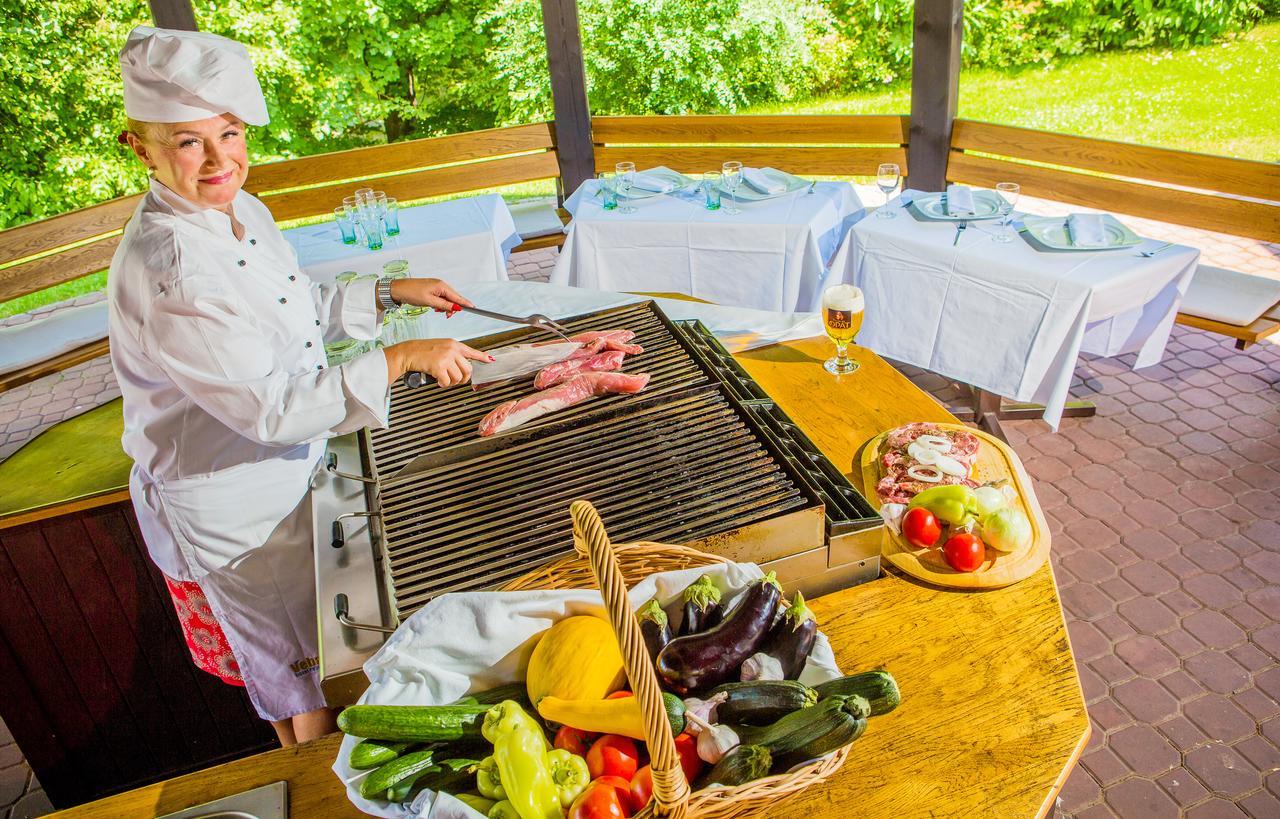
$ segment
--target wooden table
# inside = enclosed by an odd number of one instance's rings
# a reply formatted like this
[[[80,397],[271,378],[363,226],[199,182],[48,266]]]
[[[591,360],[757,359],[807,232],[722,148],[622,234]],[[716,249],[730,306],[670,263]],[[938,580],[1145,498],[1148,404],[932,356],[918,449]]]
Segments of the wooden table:
[[[893,574],[813,600],[811,604],[844,671],[887,667],[899,681],[904,703],[894,713],[875,719],[841,770],[824,784],[771,808],[771,819],[811,817],[992,816],[1028,817],[1046,814],[1089,737],[1089,724],[1050,565],[1027,580],[1005,589],[975,593],[938,590]],[[831,347],[819,338],[761,348],[737,356],[750,373],[841,469],[859,484],[855,455],[863,443],[881,430],[914,420],[953,420],[943,409],[871,352],[854,348],[862,368],[852,376],[832,377],[820,368]],[[142,816],[170,812],[279,780],[289,781],[292,817],[359,816],[331,768],[341,737],[333,735],[298,746],[277,750],[143,788],[57,814],[68,817]]]

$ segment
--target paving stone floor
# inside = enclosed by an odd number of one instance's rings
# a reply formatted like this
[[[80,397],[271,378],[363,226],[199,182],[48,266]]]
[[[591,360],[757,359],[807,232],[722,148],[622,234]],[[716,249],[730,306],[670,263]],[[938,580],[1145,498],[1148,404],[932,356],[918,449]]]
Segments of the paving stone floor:
[[[1085,817],[1280,817],[1280,346],[1261,344],[1241,353],[1220,337],[1177,326],[1162,364],[1131,372],[1132,356],[1113,359],[1082,358],[1072,394],[1098,404],[1097,417],[1065,420],[1056,435],[1041,421],[1005,422],[1009,437],[1033,477],[1053,533],[1053,562],[1094,731],[1088,747],[1063,790],[1061,816]],[[98,360],[29,386],[17,399],[0,394],[0,458],[51,420],[114,395],[109,366]],[[1204,261],[1280,278],[1280,250],[1275,246],[1126,218],[1144,235],[1173,238],[1205,248]],[[49,806],[7,733],[0,725],[0,817],[42,816]],[[523,280],[544,281],[555,261],[555,250],[511,260],[511,274]],[[955,386],[933,374],[902,366],[910,379],[946,403],[959,397]],[[70,410],[49,410],[51,393],[59,387],[74,400]],[[1038,213],[1066,212],[1051,203],[1035,203]]]

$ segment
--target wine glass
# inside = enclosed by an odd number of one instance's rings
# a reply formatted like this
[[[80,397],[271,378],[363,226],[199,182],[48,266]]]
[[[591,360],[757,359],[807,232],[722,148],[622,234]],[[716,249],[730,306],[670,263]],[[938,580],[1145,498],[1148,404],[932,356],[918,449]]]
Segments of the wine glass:
[[[636,167],[633,162],[620,162],[615,164],[615,171],[619,192],[622,198],[628,201],[634,182]],[[622,213],[635,213],[638,209],[628,204],[623,204],[617,209]]]
[[[1015,232],[1011,228],[1012,214],[1020,195],[1020,184],[1011,182],[1001,182],[996,185],[996,189],[1002,199],[999,209],[1001,214],[1000,229],[993,236],[994,241],[1007,244],[1013,240]]]
[[[892,193],[897,189],[900,179],[900,167],[895,163],[883,163],[878,166],[876,184],[885,197],[885,205],[876,212],[877,218],[895,218],[897,214],[887,207]]]
[[[840,375],[852,373],[860,367],[858,362],[847,357],[847,348],[853,342],[861,327],[865,308],[864,292],[852,284],[838,284],[827,288],[823,294],[822,302],[824,331],[836,346],[836,356],[824,362],[824,369],[833,374]]]
[[[736,202],[736,192],[742,181],[742,163],[737,161],[729,161],[722,164],[722,183],[731,196],[731,207],[722,210],[729,215],[735,215],[741,213]]]

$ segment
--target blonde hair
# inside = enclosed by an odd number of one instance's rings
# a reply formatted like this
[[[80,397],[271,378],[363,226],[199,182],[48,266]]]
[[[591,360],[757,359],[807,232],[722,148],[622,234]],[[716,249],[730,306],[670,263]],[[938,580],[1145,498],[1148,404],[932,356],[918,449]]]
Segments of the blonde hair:
[[[126,121],[126,132],[130,133],[141,140],[146,141],[150,134],[149,130],[152,123],[141,121],[127,116]]]

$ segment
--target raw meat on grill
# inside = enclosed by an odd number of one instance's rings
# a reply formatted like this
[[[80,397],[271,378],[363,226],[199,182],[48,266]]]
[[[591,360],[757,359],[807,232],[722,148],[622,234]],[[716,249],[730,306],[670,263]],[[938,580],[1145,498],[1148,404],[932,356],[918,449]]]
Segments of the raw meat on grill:
[[[615,330],[611,331],[593,331],[576,334],[570,337],[572,341],[581,342],[589,348],[593,343],[602,342],[604,346],[600,349],[622,352],[629,355],[635,355],[643,352],[643,347],[629,343],[635,336],[635,332],[628,330]]]
[[[541,370],[534,379],[534,388],[540,390],[560,384],[581,373],[613,371],[621,368],[625,353],[612,350],[580,358],[576,352],[565,360],[551,364]]]
[[[649,374],[627,374],[615,372],[590,372],[580,374],[557,386],[503,403],[486,415],[479,424],[480,436],[489,436],[515,428],[550,413],[573,406],[593,397],[614,393],[637,393],[643,390],[649,381]]]

